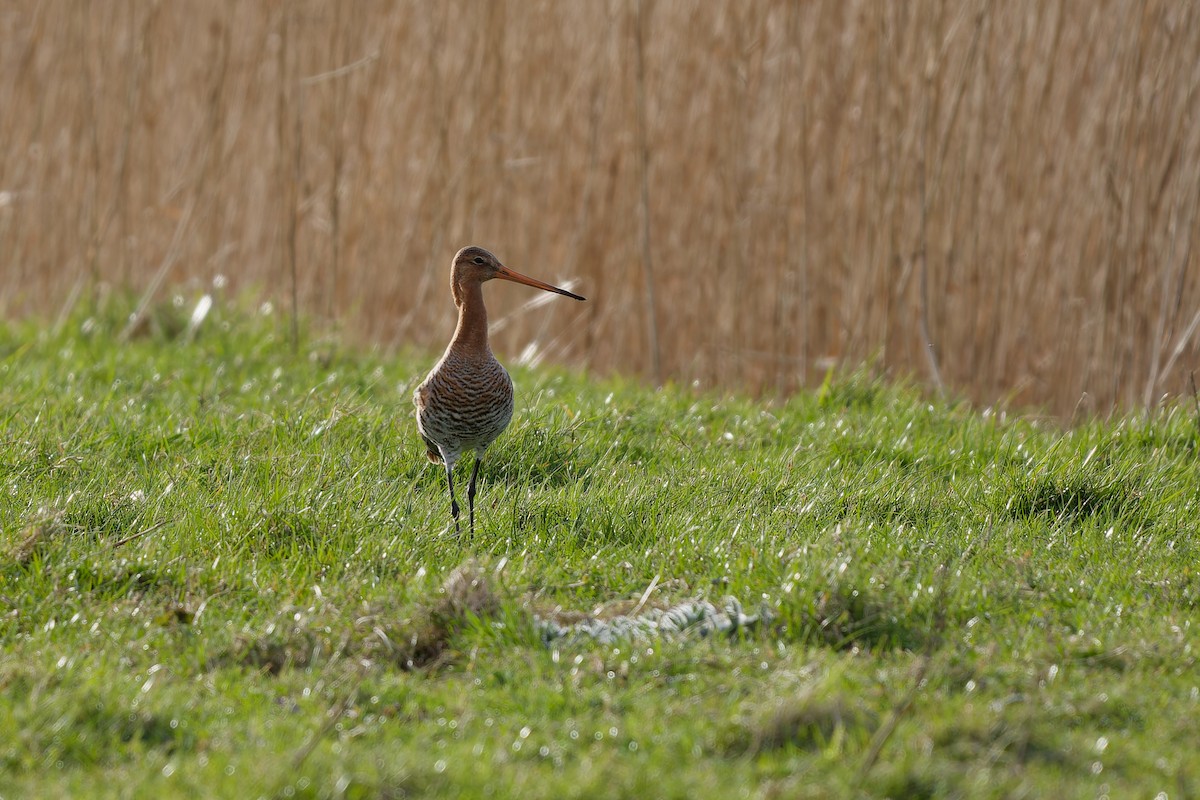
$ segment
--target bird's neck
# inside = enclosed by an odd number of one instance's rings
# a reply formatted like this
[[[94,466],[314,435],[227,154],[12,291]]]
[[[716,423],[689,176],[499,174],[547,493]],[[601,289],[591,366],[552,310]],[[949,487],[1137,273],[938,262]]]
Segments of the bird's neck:
[[[451,344],[451,349],[461,352],[484,354],[490,352],[488,341],[488,320],[482,294],[482,284],[478,282],[468,282],[454,286],[454,295],[459,313],[457,326]]]

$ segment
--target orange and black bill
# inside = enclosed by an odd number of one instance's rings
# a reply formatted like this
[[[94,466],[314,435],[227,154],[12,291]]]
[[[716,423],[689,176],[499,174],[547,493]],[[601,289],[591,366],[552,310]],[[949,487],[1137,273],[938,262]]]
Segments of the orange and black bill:
[[[501,267],[496,273],[495,277],[515,282],[547,291],[560,294],[583,302],[585,298],[569,291],[521,274],[514,271],[506,267]]]

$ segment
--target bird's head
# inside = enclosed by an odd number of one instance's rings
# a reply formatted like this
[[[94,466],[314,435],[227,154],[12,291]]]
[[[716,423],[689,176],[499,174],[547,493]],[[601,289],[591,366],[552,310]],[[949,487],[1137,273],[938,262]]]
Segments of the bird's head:
[[[477,284],[494,279],[508,280],[566,296],[581,301],[585,298],[566,290],[518,273],[504,266],[496,256],[486,249],[475,246],[463,247],[456,255],[452,264],[451,279],[456,304],[461,306],[464,289],[471,283]]]

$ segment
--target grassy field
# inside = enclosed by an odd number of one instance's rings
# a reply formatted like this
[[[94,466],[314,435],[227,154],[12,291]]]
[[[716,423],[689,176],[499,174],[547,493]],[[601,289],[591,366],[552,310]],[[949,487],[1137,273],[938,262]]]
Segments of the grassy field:
[[[858,375],[832,379],[818,392],[767,405],[671,387],[658,391],[561,372],[516,370],[518,414],[485,466],[476,535],[454,536],[441,474],[425,460],[411,419],[410,390],[431,362],[430,356],[381,357],[310,339],[294,354],[282,320],[215,309],[198,338],[180,332],[186,312],[166,307],[146,333],[119,344],[117,313],[67,319],[59,332],[12,326],[0,334],[0,796],[254,797],[924,797],[1186,797],[1200,791],[1200,730],[1197,411],[1189,404],[1066,431],[1015,416],[936,402]],[[544,621],[645,613],[697,598],[722,605],[729,596],[762,621],[736,635],[649,637],[599,643],[580,635],[546,641]]]

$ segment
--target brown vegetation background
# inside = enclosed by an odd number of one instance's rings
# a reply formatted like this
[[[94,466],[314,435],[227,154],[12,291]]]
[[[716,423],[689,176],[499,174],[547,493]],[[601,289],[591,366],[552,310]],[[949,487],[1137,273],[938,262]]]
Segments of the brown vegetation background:
[[[666,0],[452,0],[448,2],[186,2],[16,0],[0,7],[0,315],[55,314],[126,286],[156,303],[180,293],[192,300],[224,275],[230,288],[364,340],[440,350],[454,326],[446,273],[454,250],[467,243],[483,244],[520,272],[571,285],[590,300],[525,307],[530,290],[511,285],[488,287],[497,349],[511,359],[551,358],[600,370],[775,394],[819,382],[830,366],[869,363],[890,374],[910,374],[981,401],[1036,405],[1066,417],[1157,403],[1164,394],[1186,394],[1199,361],[1200,273],[1194,253],[1200,197],[1200,4],[1187,2],[1061,0],[674,2]]]

